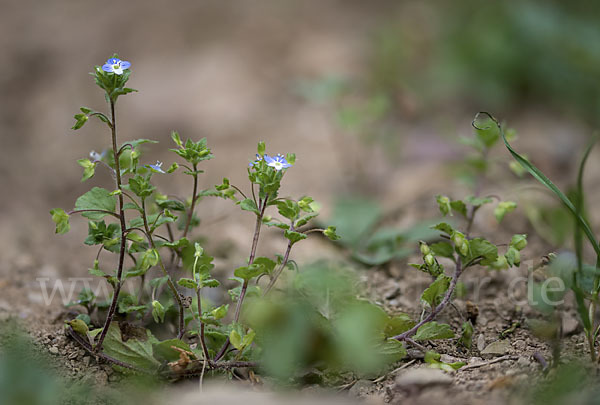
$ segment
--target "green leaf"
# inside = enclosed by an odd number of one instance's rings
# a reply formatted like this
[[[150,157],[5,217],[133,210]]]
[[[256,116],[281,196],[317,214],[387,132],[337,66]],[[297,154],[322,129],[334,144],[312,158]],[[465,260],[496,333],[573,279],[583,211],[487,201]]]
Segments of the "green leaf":
[[[501,201],[494,210],[494,214],[497,221],[501,222],[505,215],[513,211],[517,208],[517,204],[515,202],[509,201]]]
[[[152,304],[152,314],[153,318],[156,323],[163,323],[166,311],[163,305],[158,301],[153,299]]]
[[[243,348],[242,343],[242,337],[239,332],[235,329],[233,329],[230,333],[229,338],[230,342],[236,349],[240,350]]]
[[[84,168],[84,172],[81,180],[82,182],[87,180],[93,176],[95,172],[96,163],[91,162],[89,159],[78,159],[78,164]]]
[[[85,114],[76,114],[75,113],[74,118],[76,121],[76,122],[71,129],[76,130],[80,129],[88,120],[90,118]]]
[[[286,238],[290,241],[292,245],[296,243],[301,240],[305,239],[308,237],[303,233],[296,232],[294,231],[286,230],[284,233],[285,238]]]
[[[444,275],[440,275],[423,293],[421,297],[421,300],[429,305],[430,308],[435,308],[442,300],[447,290],[448,290],[451,278]]]
[[[198,290],[198,283],[192,279],[186,278],[182,278],[178,280],[177,284],[183,287],[196,290],[197,288]]]
[[[183,147],[183,144],[181,140],[180,136],[177,131],[172,131],[171,136],[171,137],[176,144],[180,147]]]
[[[141,259],[138,263],[138,268],[142,270],[144,273],[150,268],[158,264],[160,256],[158,252],[154,249],[148,249],[142,254]]]
[[[211,312],[212,317],[216,320],[218,320],[224,318],[227,314],[229,308],[229,304],[225,304],[213,309]]]
[[[254,264],[262,266],[264,269],[264,273],[268,274],[272,273],[276,265],[276,263],[272,260],[266,257],[258,257],[254,259]]]
[[[65,211],[61,209],[57,208],[58,209],[53,209],[49,212],[51,213],[53,222],[56,224],[55,233],[59,234],[63,234],[67,233],[70,229],[69,219],[69,215],[65,213]]]
[[[480,238],[476,238],[469,240],[470,254],[469,261],[470,261],[478,257],[483,257],[482,264],[486,265],[494,261],[498,258],[498,248],[487,240]]]
[[[257,277],[265,272],[265,267],[261,265],[257,264],[253,264],[249,266],[245,266],[237,268],[234,272],[234,276],[242,279],[247,281],[253,278]]]
[[[75,207],[78,210],[99,210],[115,213],[116,201],[115,197],[110,195],[111,192],[103,188],[95,187],[81,196],[76,200]],[[90,211],[92,212],[82,212],[81,215],[92,220],[100,220],[108,214],[104,212]]]
[[[447,223],[443,222],[433,226],[432,228],[440,231],[450,236],[454,231],[454,229]]]
[[[336,232],[336,227],[334,226],[329,226],[324,232],[323,230],[323,235],[330,239],[330,240],[335,241],[341,239],[341,235],[340,237]]]
[[[419,328],[413,338],[416,341],[428,340],[443,339],[449,339],[454,337],[454,333],[449,325],[445,324],[441,324],[434,321],[426,323]]]
[[[450,243],[446,242],[439,242],[432,244],[428,247],[432,250],[435,256],[447,257],[448,258],[454,258],[454,249],[452,245]]]
[[[469,204],[475,207],[479,207],[486,204],[492,203],[494,201],[490,198],[481,198],[473,196],[469,196],[464,199],[468,204]]]
[[[179,360],[180,356],[180,352],[172,347],[175,347],[184,350],[193,354],[192,350],[188,344],[179,339],[169,339],[152,345],[154,357],[159,361],[164,362],[170,362]]]
[[[245,199],[239,202],[239,204],[241,209],[244,210],[253,212],[258,215],[260,215],[260,212],[257,207],[255,202],[251,199]]]
[[[134,337],[129,337],[126,342],[123,341],[119,327],[113,322],[110,326],[103,344],[103,352],[108,355],[116,359],[144,370],[152,372],[157,371],[161,364],[153,357],[153,344],[158,342],[152,335],[150,331],[146,331],[147,335],[145,340],[140,340]]]
[[[459,341],[462,345],[468,349],[470,349],[472,345],[472,338],[474,331],[473,325],[472,325],[470,321],[467,321],[463,323],[462,328],[462,332]]]
[[[299,205],[295,201],[289,200],[285,200],[281,201],[277,201],[278,212],[284,217],[288,219],[293,221],[297,219],[299,215],[300,211]]]
[[[467,216],[467,210],[466,206],[464,202],[460,200],[455,200],[450,203],[451,208],[465,217]]]
[[[296,221],[295,227],[298,228],[299,228],[305,225],[311,220],[319,215],[318,213],[310,213],[312,214],[308,214],[300,218]]]
[[[402,333],[410,329],[415,326],[414,320],[407,314],[402,313],[390,318],[385,326],[384,331],[386,337],[392,337]]]
[[[177,200],[163,199],[159,199],[157,196],[156,200],[156,204],[161,208],[164,209],[168,209],[174,211],[185,211],[186,209],[185,205],[181,202]]]

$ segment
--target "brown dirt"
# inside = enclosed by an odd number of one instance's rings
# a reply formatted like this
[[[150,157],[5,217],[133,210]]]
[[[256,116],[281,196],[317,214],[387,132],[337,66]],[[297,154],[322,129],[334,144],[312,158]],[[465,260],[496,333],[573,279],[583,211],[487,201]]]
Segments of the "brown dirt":
[[[121,139],[143,137],[160,140],[160,148],[167,148],[171,128],[189,137],[206,136],[216,158],[205,165],[204,186],[216,184],[225,176],[237,184],[245,184],[245,168],[258,140],[266,140],[270,151],[296,151],[298,163],[285,179],[285,194],[312,196],[323,204],[326,218],[335,195],[347,192],[369,193],[389,208],[406,207],[397,225],[404,226],[437,215],[432,196],[440,192],[460,197],[465,192],[445,174],[448,161],[462,157],[452,139],[458,134],[468,134],[472,111],[456,114],[442,133],[436,123],[423,119],[401,128],[402,148],[392,162],[378,146],[366,146],[354,137],[340,132],[328,106],[309,104],[290,91],[295,79],[333,74],[359,77],[364,71],[369,35],[394,2],[382,2],[380,7],[364,7],[362,2],[324,1],[317,7],[306,2],[237,2],[230,8],[217,1],[178,3],[178,7],[146,1],[103,2],[100,8],[90,3],[25,1],[3,6],[0,35],[5,62],[0,68],[2,150],[0,185],[6,194],[1,207],[0,320],[17,317],[43,349],[52,350],[57,359],[57,373],[76,380],[91,376],[98,386],[110,385],[120,378],[108,365],[98,363],[62,335],[63,306],[58,296],[46,306],[38,278],[45,277],[50,282],[85,276],[96,252],[81,245],[86,229],[83,221],[72,220],[73,230],[67,236],[55,236],[48,212],[53,207],[69,207],[91,184],[79,184],[80,172],[75,160],[108,143],[107,135],[100,125],[90,124],[77,134],[69,130],[71,117],[79,105],[103,108],[103,100],[86,73],[115,50],[133,62],[132,86],[142,91],[119,102]],[[511,344],[506,354],[517,358],[454,373],[452,384],[411,393],[394,390],[395,376],[420,365],[420,360],[376,383],[358,382],[352,393],[370,401],[427,403],[452,397],[465,403],[506,403],[514,400],[513,389],[541,377],[539,364],[531,358],[536,351],[549,358],[549,348],[525,329],[525,318],[538,316],[526,305],[518,309],[507,296],[513,293],[522,298],[526,291],[507,291],[512,279],[526,274],[525,268],[497,274],[476,270],[463,275],[469,298],[480,310],[474,338],[493,343],[516,320],[522,325],[505,339]],[[535,111],[510,119],[521,135],[520,148],[528,150],[565,185],[574,172],[569,160],[580,148],[585,130]],[[370,297],[391,311],[419,313],[418,297],[428,279],[406,265],[419,259],[415,257],[386,267],[363,270],[362,276]],[[201,204],[201,216],[208,219],[200,234],[212,236],[209,248],[227,245],[231,248],[217,260],[222,272],[243,261],[249,247],[251,221],[231,206],[209,199]],[[490,211],[481,213],[475,231],[499,242],[518,232],[532,234],[523,261],[535,261],[554,248],[535,235],[520,213],[501,227],[494,225]],[[339,258],[339,251],[317,239],[302,244],[292,255],[301,265],[320,257]],[[460,352],[450,341],[428,346],[471,364],[488,359],[475,348]],[[486,191],[519,200],[521,184],[492,181]],[[465,299],[456,299],[456,310],[446,309],[441,318],[458,327],[465,312]],[[590,160],[590,201],[599,196],[598,152]],[[581,332],[565,340],[568,352],[584,352]],[[260,249],[283,248],[273,233],[267,233]],[[151,148],[148,160],[164,159],[168,166],[173,158],[156,148]],[[107,184],[111,179],[104,173],[91,180],[93,185]],[[181,190],[190,186],[181,178],[166,189]],[[330,158],[335,155],[347,156],[349,164]],[[367,162],[358,173],[352,161]],[[499,149],[496,157],[508,161],[508,155]],[[593,223],[600,223],[600,213],[592,213]]]

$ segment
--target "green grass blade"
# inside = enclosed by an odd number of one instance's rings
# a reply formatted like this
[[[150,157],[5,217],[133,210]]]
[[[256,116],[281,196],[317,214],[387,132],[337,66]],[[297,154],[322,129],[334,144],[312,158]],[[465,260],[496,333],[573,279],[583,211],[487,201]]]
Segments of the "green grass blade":
[[[587,147],[581,160],[579,167],[577,181],[577,193],[575,207],[579,215],[585,218],[584,214],[585,200],[583,184],[583,176],[587,160],[593,147],[598,139],[598,137],[594,137]],[[574,238],[575,251],[577,259],[578,270],[581,274],[583,262],[583,237],[580,223],[577,220],[575,229]],[[597,262],[600,262],[600,256],[598,256]]]
[[[587,222],[579,213],[577,209],[574,205],[564,193],[548,178],[536,167],[513,149],[506,138],[505,134],[502,127],[494,117],[488,113],[483,112],[479,114],[484,114],[490,117],[498,127],[506,147],[515,159],[519,163],[537,180],[558,196],[561,201],[570,211],[590,242],[597,256],[600,257],[600,246],[591,229]]]

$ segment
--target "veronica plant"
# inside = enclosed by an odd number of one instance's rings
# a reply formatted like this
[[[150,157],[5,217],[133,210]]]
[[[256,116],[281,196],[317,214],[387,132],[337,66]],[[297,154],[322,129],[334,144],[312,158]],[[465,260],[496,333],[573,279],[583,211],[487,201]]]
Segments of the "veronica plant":
[[[131,74],[131,64],[114,55],[102,66],[96,66],[92,74],[96,83],[104,92],[109,109],[108,114],[82,106],[72,129],[79,130],[91,118],[98,118],[109,130],[111,143],[109,149],[101,153],[91,152],[89,157],[77,161],[83,168],[82,182],[90,179],[99,167],[108,170],[115,183],[109,188],[94,187],[76,200],[74,210],[52,209],[51,213],[58,234],[69,232],[71,215],[79,214],[88,220],[88,236],[84,243],[100,247],[90,273],[105,279],[113,289],[105,320],[95,328],[90,317],[98,301],[89,290],[84,295],[87,313],[68,323],[67,331],[86,349],[118,366],[143,372],[194,373],[198,366],[212,368],[232,368],[231,360],[238,366],[253,365],[244,361],[253,341],[254,332],[239,322],[245,297],[249,294],[267,295],[289,263],[292,247],[312,232],[320,232],[331,239],[337,239],[334,226],[325,229],[311,228],[306,225],[319,214],[314,209],[313,199],[306,196],[296,200],[278,195],[286,171],[295,164],[295,155],[267,155],[264,142],[259,143],[257,158],[247,169],[251,187],[247,194],[226,179],[220,185],[201,191],[199,178],[202,162],[214,158],[205,139],[184,141],[176,131],[171,136],[175,146],[172,150],[183,161],[166,167],[160,162],[145,164],[140,146],[156,142],[144,138],[118,143],[116,109],[119,97],[136,91],[125,86]],[[190,233],[200,222],[195,212],[199,200],[207,195],[234,201],[242,210],[250,212],[256,219],[248,261],[233,272],[233,280],[240,284],[229,291],[236,306],[231,323],[224,324],[228,311],[228,304],[205,307],[202,295],[203,289],[219,287],[220,283],[212,277],[212,259],[199,243],[190,241]],[[168,176],[178,171],[191,177],[192,193],[188,199],[160,194],[154,184],[154,176]],[[288,244],[283,255],[256,256],[261,230],[264,226],[280,228]],[[157,324],[166,323],[175,312],[176,338],[160,342],[145,328],[152,320]],[[136,321],[141,330],[131,336],[113,324],[117,312],[121,319]],[[100,265],[100,255],[105,251],[118,255],[117,268],[111,271]],[[133,278],[140,278],[142,287],[132,295],[123,291],[124,283]],[[264,276],[268,281],[262,290],[258,279]],[[195,335],[199,344],[190,346],[189,342]],[[280,218],[271,217],[271,209],[277,210]],[[175,281],[175,274],[188,273]],[[151,293],[146,295],[144,287],[149,287]],[[169,294],[165,297],[162,292],[165,288]]]
[[[443,195],[435,196],[441,214],[448,217],[456,214],[464,219],[465,225],[459,229],[446,222],[439,223],[432,228],[441,233],[442,241],[430,245],[421,240],[420,249],[423,259],[423,264],[412,264],[412,266],[432,276],[433,281],[420,297],[424,308],[423,316],[416,322],[407,322],[401,332],[391,338],[400,341],[404,341],[420,346],[419,341],[454,337],[454,332],[449,325],[436,322],[437,317],[451,301],[459,280],[464,271],[471,267],[479,265],[491,270],[501,270],[521,264],[521,250],[527,246],[526,234],[515,234],[507,244],[497,245],[484,238],[473,236],[472,232],[475,216],[483,205],[493,204],[499,197],[491,196],[480,197],[481,189],[489,170],[489,151],[500,141],[500,132],[497,128],[484,125],[488,120],[481,120],[479,114],[472,123],[475,133],[473,138],[463,138],[462,142],[472,148],[472,156],[466,161],[470,172],[468,179],[475,193],[461,200],[455,200]],[[495,205],[494,214],[497,221],[501,222],[505,215],[516,208],[516,202],[499,200]],[[469,320],[462,325],[462,335],[458,341],[470,348],[473,326]],[[440,262],[441,258],[452,263],[454,268],[450,276],[446,274],[444,265]]]

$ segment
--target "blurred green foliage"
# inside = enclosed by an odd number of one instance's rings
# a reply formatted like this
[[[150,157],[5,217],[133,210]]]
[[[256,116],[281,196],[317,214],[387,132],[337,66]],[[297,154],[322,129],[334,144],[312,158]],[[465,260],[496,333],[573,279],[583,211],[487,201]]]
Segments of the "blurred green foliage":
[[[600,4],[582,0],[568,1],[489,1],[463,0],[456,2],[430,2],[420,7],[401,5],[398,13],[376,34],[372,53],[370,84],[375,94],[387,94],[392,101],[408,97],[417,105],[431,107],[453,100],[467,101],[476,106],[501,111],[524,105],[538,104],[563,112],[575,113],[597,125],[600,109],[600,98],[597,90],[600,84],[600,27],[597,16],[600,11]]]
[[[403,344],[387,338],[410,328],[415,324],[405,315],[390,316],[380,307],[361,298],[358,281],[349,269],[330,263],[318,262],[303,268],[302,272],[297,274],[288,288],[282,293],[274,294],[266,298],[252,297],[246,304],[243,321],[256,331],[256,349],[254,353],[262,368],[281,382],[297,383],[305,380],[309,374],[314,382],[331,384],[340,380],[344,375],[377,376],[390,365],[403,358],[406,352]],[[316,374],[319,380],[314,381]]]
[[[124,405],[138,403],[142,400],[149,404],[153,403],[149,397],[153,391],[143,380],[129,381],[127,392],[121,389],[107,388],[101,391],[99,387],[94,385],[94,376],[92,371],[87,375],[79,375],[79,381],[71,381],[59,376],[60,366],[49,357],[43,349],[35,345],[15,321],[10,320],[0,322],[0,404],[13,405],[101,404],[119,403]]]

